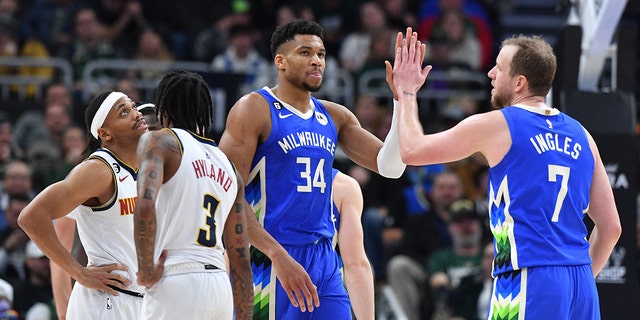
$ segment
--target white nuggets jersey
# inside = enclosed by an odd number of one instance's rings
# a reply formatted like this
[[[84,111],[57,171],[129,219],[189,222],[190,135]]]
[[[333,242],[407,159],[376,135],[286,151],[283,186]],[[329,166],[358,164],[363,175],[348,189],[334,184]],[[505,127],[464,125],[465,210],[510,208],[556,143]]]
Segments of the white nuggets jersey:
[[[116,263],[122,264],[128,267],[128,271],[114,271],[122,274],[132,282],[127,290],[138,292],[144,292],[143,287],[139,286],[136,281],[137,259],[133,235],[133,217],[137,196],[136,182],[137,178],[137,171],[127,165],[120,160],[108,149],[99,149],[90,155],[88,159],[99,159],[112,169],[116,189],[112,198],[106,203],[97,207],[80,206],[75,209],[72,215],[76,222],[80,239],[85,249],[89,265],[99,266]]]
[[[195,262],[213,265],[226,271],[222,234],[227,218],[235,200],[238,188],[235,169],[224,153],[220,151],[214,141],[181,129],[168,129],[174,134],[180,146],[182,157],[178,170],[168,181],[161,186],[156,203],[157,230],[154,261],[156,261],[163,250],[167,250],[166,267],[177,264]]]

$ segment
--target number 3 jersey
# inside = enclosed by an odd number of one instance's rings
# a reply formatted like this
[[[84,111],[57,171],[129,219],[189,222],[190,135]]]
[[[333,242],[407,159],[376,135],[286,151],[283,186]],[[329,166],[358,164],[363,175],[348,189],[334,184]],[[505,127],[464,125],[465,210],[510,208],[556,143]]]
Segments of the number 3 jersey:
[[[594,168],[594,159],[585,130],[577,121],[555,109],[540,109],[517,105],[501,109],[507,121],[512,141],[511,147],[500,163],[489,170],[489,202],[491,229],[495,239],[496,255],[494,262],[494,275],[527,267],[563,265],[582,265],[592,263],[588,251],[587,230],[583,220],[590,202],[590,189]]]
[[[197,262],[214,265],[220,269],[226,270],[226,264],[223,256],[224,248],[222,241],[222,234],[227,218],[236,198],[238,187],[235,169],[224,153],[220,151],[214,141],[181,129],[169,129],[175,136],[179,144],[182,158],[178,169],[172,177],[161,186],[156,202],[157,231],[154,258],[156,262],[162,250],[168,250],[165,266],[182,263]]]
[[[313,243],[322,238],[331,239],[334,233],[334,227],[330,217],[331,207],[332,168],[338,137],[336,128],[326,109],[319,101],[312,97],[310,101],[311,110],[304,114],[278,100],[267,87],[256,91],[263,96],[269,104],[272,124],[271,132],[264,143],[258,145],[252,164],[245,193],[246,198],[255,211],[259,221],[264,227],[279,243],[287,245],[300,245]]]

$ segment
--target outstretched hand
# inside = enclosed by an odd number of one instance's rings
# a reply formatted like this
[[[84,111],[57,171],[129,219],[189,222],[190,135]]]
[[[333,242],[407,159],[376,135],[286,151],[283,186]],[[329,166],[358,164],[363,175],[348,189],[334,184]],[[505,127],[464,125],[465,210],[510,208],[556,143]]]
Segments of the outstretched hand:
[[[385,61],[386,75],[386,80],[393,94],[394,100],[398,100],[399,96],[398,93],[406,92],[414,95],[424,83],[429,72],[433,68],[430,64],[423,68],[422,63],[424,59],[426,51],[426,45],[417,39],[417,33],[412,31],[412,27],[408,27],[406,31],[406,39],[401,32],[397,33],[395,48],[395,58],[393,67],[389,61]]]
[[[277,277],[288,296],[293,306],[299,308],[303,312],[307,311],[312,312],[315,307],[319,307],[320,303],[316,287],[303,267],[288,255],[286,258],[272,260],[272,261]]]

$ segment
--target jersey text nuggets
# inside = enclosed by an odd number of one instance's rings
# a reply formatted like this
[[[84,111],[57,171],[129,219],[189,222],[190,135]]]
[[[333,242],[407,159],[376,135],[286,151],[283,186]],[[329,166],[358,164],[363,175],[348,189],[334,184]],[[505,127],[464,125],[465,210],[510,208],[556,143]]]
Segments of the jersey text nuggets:
[[[231,177],[224,169],[215,167],[214,164],[204,159],[199,159],[192,162],[193,169],[195,174],[198,179],[205,177],[209,178],[215,181],[222,186],[225,191],[228,191],[233,183],[233,181]]]
[[[120,215],[122,216],[134,214],[135,204],[136,206],[137,197],[128,197],[130,198],[126,198],[118,199],[120,207]]]
[[[312,146],[321,148],[326,150],[333,155],[335,151],[336,146],[333,140],[315,132],[304,131],[306,132],[298,132],[294,134],[290,134],[286,136],[281,140],[278,143],[286,155],[290,150],[298,147],[305,146]]]
[[[547,133],[541,133],[529,138],[530,141],[537,152],[539,154],[549,151],[554,151],[563,153],[570,156],[574,159],[578,158],[583,147],[578,143],[573,143],[572,138],[568,137],[562,137],[558,134],[551,133]]]

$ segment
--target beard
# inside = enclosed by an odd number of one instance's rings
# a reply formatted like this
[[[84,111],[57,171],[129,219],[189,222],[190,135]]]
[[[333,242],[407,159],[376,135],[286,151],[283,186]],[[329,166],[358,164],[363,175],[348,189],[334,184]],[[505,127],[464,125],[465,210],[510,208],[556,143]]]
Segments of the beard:
[[[306,82],[303,82],[302,85],[304,89],[309,91],[311,92],[315,92],[319,91],[322,85],[322,83],[318,84],[317,86],[313,86],[310,84]]]
[[[500,109],[505,107],[508,106],[511,100],[511,97],[507,97],[496,92],[491,98],[491,103],[495,108]]]

